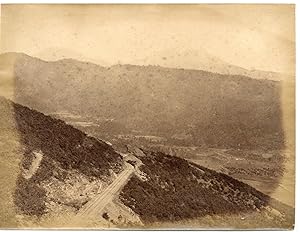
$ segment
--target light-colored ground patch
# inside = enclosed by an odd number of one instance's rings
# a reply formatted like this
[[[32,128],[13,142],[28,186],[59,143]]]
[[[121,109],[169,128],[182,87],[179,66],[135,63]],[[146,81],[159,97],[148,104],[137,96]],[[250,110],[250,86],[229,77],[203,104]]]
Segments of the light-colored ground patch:
[[[107,185],[107,184],[99,179],[92,180],[77,171],[73,170],[68,173],[66,177],[63,181],[53,177],[49,180],[43,183],[43,186],[47,193],[47,201],[46,203],[47,211],[53,215],[58,215],[64,211],[67,212],[75,212],[85,204],[91,199],[101,192]]]
[[[159,229],[169,230],[173,229],[180,230],[224,230],[222,229],[229,230],[246,229],[246,230],[250,228],[255,230],[256,229],[292,229],[294,221],[288,221],[286,222],[282,221],[282,215],[277,212],[267,209],[263,209],[265,210],[248,213],[233,214],[215,215],[212,216],[208,215],[203,217],[192,219],[180,221],[172,223],[171,222],[159,223],[155,223],[148,226],[148,229]],[[143,227],[143,229],[147,229],[147,228]]]
[[[35,173],[38,169],[41,162],[43,158],[43,154],[42,151],[33,151],[33,155],[34,155],[32,162],[28,170],[26,169],[23,170],[22,174],[25,179],[30,179]]]
[[[271,195],[273,198],[277,199],[282,202],[291,206],[291,207],[295,207],[295,156],[293,152],[290,152],[286,151],[285,154],[286,160],[284,163],[285,171],[283,175],[279,180],[279,182],[278,186],[275,190]]]
[[[123,228],[128,228],[139,227],[143,225],[138,215],[131,210],[131,209],[127,207],[117,198],[116,198],[111,202],[104,208],[103,213],[107,213],[108,218],[109,217],[108,221],[111,223],[111,227],[116,226],[114,227]]]

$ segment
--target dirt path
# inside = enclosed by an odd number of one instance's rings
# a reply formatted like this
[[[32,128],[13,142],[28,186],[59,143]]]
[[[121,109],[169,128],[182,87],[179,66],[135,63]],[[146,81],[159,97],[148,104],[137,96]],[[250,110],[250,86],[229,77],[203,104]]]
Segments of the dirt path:
[[[115,196],[119,191],[127,182],[132,173],[135,171],[134,167],[129,164],[126,164],[126,167],[124,171],[100,194],[86,204],[78,213],[76,217],[83,218],[93,218],[101,216],[101,212],[105,207],[106,205],[112,201]]]
[[[43,155],[41,151],[37,152],[34,151],[33,154],[34,154],[34,158],[30,167],[28,170],[24,170],[23,173],[24,178],[26,179],[30,179],[35,173],[39,167],[40,164],[43,158]]]

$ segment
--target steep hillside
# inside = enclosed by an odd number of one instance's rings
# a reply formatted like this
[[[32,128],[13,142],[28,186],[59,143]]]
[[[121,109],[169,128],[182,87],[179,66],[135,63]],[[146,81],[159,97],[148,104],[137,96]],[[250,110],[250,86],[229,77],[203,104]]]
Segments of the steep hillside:
[[[92,196],[94,191],[98,191],[100,184],[109,183],[114,177],[114,173],[119,173],[122,169],[123,162],[121,156],[114,151],[112,147],[101,141],[91,137],[67,124],[60,120],[54,119],[39,112],[1,98],[0,100],[1,122],[1,130],[11,131],[12,130],[16,132],[20,138],[20,143],[22,148],[21,161],[21,171],[17,180],[17,184],[14,196],[14,200],[17,207],[23,214],[39,216],[54,209],[57,209],[57,205],[63,205],[77,209],[83,204]],[[8,120],[15,121],[15,123],[7,123]],[[89,187],[89,192],[85,192]],[[10,125],[9,129],[6,125]]]
[[[253,79],[245,76],[231,75],[223,75],[205,71],[165,68],[157,66],[146,66],[118,65],[106,68],[92,64],[69,59],[62,60],[55,62],[47,62],[21,54],[8,53],[1,56],[1,65],[13,68],[15,87],[14,92],[16,101],[45,113],[58,113],[63,111],[93,118],[100,124],[108,120],[113,121],[114,125],[122,125],[119,131],[113,125],[111,130],[106,132],[111,134],[132,133],[162,136],[174,141],[178,140],[187,144],[214,146],[220,147],[278,149],[284,147],[284,136],[282,128],[281,102],[280,98],[281,90],[280,82]],[[103,133],[104,125],[96,129]]]
[[[0,127],[4,134],[9,135],[9,130],[17,133],[20,139],[20,145],[17,153],[20,164],[19,171],[13,196],[17,214],[40,217],[48,213],[59,216],[63,212],[72,212],[76,214],[81,208],[114,180],[115,174],[119,174],[123,169],[124,161],[119,154],[114,151],[112,147],[101,141],[93,138],[59,120],[50,117],[31,109],[1,98],[0,103],[1,116]],[[292,226],[293,222],[293,210],[251,187],[224,174],[219,173],[195,164],[184,159],[157,152],[141,151],[135,154],[141,164],[134,168],[134,174],[119,194],[119,200],[140,218],[144,225],[151,225],[155,223],[164,223],[201,218],[227,215],[240,217],[253,213],[262,220],[262,226],[271,224],[271,227]],[[10,160],[11,153],[3,153],[7,155],[1,158],[1,162]],[[9,138],[1,135],[2,142],[9,143]],[[217,218],[211,219],[217,223]],[[136,162],[132,162],[133,167]]]
[[[255,212],[263,223],[267,222],[273,227],[282,226],[282,223],[287,223],[290,227],[293,219],[293,210],[287,206],[271,199],[270,197],[243,183],[227,175],[213,171],[180,158],[163,154],[164,153],[146,152],[146,156],[138,157],[142,160],[143,164],[140,168],[141,174],[133,176],[124,188],[120,195],[121,201],[139,215],[142,221],[147,225],[158,222],[176,222],[184,220],[189,220],[209,216],[229,216],[238,220],[245,215],[250,215]]]

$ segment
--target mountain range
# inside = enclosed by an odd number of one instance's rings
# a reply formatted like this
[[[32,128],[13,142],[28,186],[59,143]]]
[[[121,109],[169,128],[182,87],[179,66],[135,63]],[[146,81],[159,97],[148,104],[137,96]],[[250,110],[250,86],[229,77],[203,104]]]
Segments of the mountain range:
[[[153,65],[159,65],[164,67],[175,68],[183,68],[187,69],[200,70],[227,75],[237,75],[248,76],[257,79],[263,79],[279,81],[288,80],[291,76],[291,74],[260,70],[256,69],[248,69],[240,67],[236,65],[231,64],[209,53],[206,49],[202,48],[201,52],[192,49],[188,50],[174,52],[170,50],[165,50],[161,51],[156,54],[152,54],[152,56],[144,58],[143,60],[137,60],[133,63],[140,65],[150,64]]]
[[[68,59],[50,62],[18,53],[7,53],[0,56],[0,65],[3,71],[1,75],[6,77],[8,85],[13,81],[12,98],[19,103],[47,114],[56,114],[62,112],[66,112],[91,118],[99,123],[112,122],[114,131],[107,130],[103,131],[100,126],[94,129],[96,133],[121,134],[133,134],[162,136],[174,141],[180,139],[181,143],[219,147],[275,149],[284,147],[284,133],[282,128],[281,85],[280,81],[269,80],[270,73],[255,75],[255,72],[243,72],[227,71],[231,74],[222,74],[208,71],[178,68],[169,68],[158,66],[118,65],[104,67],[91,63]]]

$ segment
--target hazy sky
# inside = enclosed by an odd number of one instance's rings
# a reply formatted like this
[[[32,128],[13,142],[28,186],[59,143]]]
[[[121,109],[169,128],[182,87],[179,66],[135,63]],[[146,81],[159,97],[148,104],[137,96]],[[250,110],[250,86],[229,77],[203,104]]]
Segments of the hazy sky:
[[[175,54],[184,54],[188,51],[215,56],[229,63],[250,69],[257,69],[286,72],[292,72],[294,67],[294,5],[182,5],[168,6],[146,5],[142,6],[134,5],[114,5],[2,5],[1,16],[1,44],[3,52],[12,51],[21,52],[48,60],[55,60],[63,58],[72,58],[89,61],[105,65],[109,65],[117,63],[147,64],[166,56],[171,56]]]

